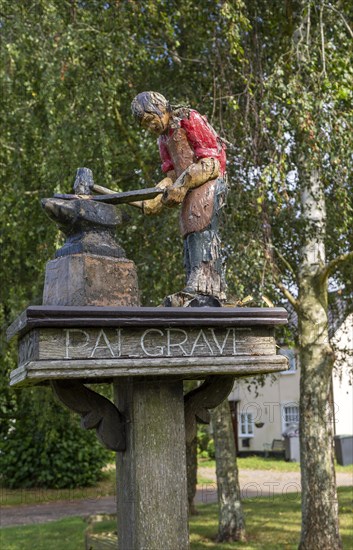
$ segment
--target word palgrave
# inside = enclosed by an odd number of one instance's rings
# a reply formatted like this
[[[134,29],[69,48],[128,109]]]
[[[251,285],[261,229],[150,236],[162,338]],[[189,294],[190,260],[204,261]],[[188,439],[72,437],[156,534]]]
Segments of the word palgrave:
[[[237,328],[217,329],[211,328],[186,330],[179,328],[168,328],[164,329],[150,328],[143,330],[121,329],[88,329],[86,330],[73,328],[63,330],[65,359],[71,359],[83,357],[92,358],[147,357],[159,357],[227,356],[232,356],[248,352],[250,328]],[[244,340],[245,332],[249,338]],[[247,349],[243,349],[245,344]]]

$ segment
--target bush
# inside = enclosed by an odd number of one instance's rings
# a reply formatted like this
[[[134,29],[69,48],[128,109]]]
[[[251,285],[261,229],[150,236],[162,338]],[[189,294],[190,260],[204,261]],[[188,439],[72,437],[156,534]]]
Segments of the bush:
[[[201,424],[203,425],[198,425],[197,439],[198,445],[198,457],[203,458],[215,459],[215,450],[214,441],[211,436],[208,425]]]
[[[212,439],[210,439],[207,446],[207,452],[210,459],[215,459],[215,449],[214,440]]]
[[[198,424],[197,437],[198,448],[198,452],[199,456],[202,456],[202,453],[206,453],[206,457],[208,456],[207,451],[207,447],[209,442],[211,438],[209,430],[209,425],[202,424]]]
[[[55,401],[50,391],[45,388],[22,391],[17,418],[12,423],[0,446],[0,461],[1,481],[2,485],[11,488],[17,488],[21,487],[72,488],[88,486],[96,484],[102,476],[102,468],[109,460],[112,453],[106,450],[98,443],[94,430],[89,432],[81,428],[79,416],[65,409]]]

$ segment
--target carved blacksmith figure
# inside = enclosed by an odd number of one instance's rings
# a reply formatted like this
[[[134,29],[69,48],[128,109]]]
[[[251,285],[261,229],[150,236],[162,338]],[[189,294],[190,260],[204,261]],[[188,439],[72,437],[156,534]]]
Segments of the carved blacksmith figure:
[[[184,261],[187,277],[186,286],[181,293],[212,296],[224,301],[226,288],[219,234],[219,219],[221,210],[225,203],[227,188],[225,173],[226,169],[226,157],[224,145],[205,117],[195,110],[186,108],[173,108],[162,94],[155,92],[144,92],[137,95],[132,102],[132,111],[142,127],[159,136],[158,143],[162,164],[162,171],[168,176],[156,185],[165,192],[152,200],[135,203],[146,214],[155,214],[161,211],[163,207],[170,207],[181,205],[180,220],[180,230],[184,240]]]

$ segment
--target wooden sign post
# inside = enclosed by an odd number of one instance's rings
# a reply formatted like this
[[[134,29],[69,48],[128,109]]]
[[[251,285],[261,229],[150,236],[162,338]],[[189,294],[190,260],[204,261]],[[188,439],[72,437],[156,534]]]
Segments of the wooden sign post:
[[[286,359],[275,352],[274,326],[286,323],[286,311],[280,308],[161,308],[88,306],[35,306],[29,307],[8,331],[9,337],[19,335],[19,367],[11,373],[11,385],[18,387],[51,382],[59,398],[69,407],[82,415],[84,427],[97,429],[98,436],[105,445],[117,452],[118,531],[121,549],[134,548],[188,549],[185,439],[193,437],[196,417],[202,418],[206,409],[218,405],[232,389],[234,377],[280,371],[286,368]],[[115,405],[87,388],[83,383],[114,382]],[[183,396],[183,379],[206,379],[191,399]]]
[[[8,329],[8,338],[18,335],[19,355],[18,367],[11,373],[11,386],[23,387],[35,384],[51,384],[56,394],[64,404],[81,415],[83,428],[95,429],[101,442],[110,449],[117,451],[118,532],[119,550],[185,550],[189,548],[185,442],[196,436],[196,420],[207,421],[208,409],[217,406],[232,389],[234,377],[286,370],[286,358],[276,354],[274,327],[286,323],[286,311],[280,308],[165,307],[151,308],[140,307],[136,271],[133,263],[125,258],[123,249],[114,241],[113,229],[122,222],[113,205],[101,203],[93,209],[92,202],[81,198],[67,200],[55,198],[44,201],[45,209],[67,234],[67,242],[47,266],[43,306],[30,306]],[[114,383],[115,403],[88,388],[89,383]],[[185,379],[205,380],[196,390],[183,395],[183,383]]]

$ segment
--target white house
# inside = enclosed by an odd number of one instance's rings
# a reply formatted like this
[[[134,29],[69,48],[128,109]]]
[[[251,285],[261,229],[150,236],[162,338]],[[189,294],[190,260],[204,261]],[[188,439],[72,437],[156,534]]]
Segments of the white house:
[[[283,348],[279,351],[288,357],[290,366],[289,370],[275,375],[266,375],[265,384],[261,386],[248,379],[237,381],[229,397],[233,420],[233,425],[236,438],[238,453],[263,452],[283,449],[283,432],[288,428],[295,430],[299,421],[299,391],[300,369],[297,355],[294,349]],[[352,383],[353,373],[353,314],[351,314],[339,328],[336,332],[333,341],[336,348],[337,361],[333,376],[334,428],[336,435],[353,435],[353,387]]]

